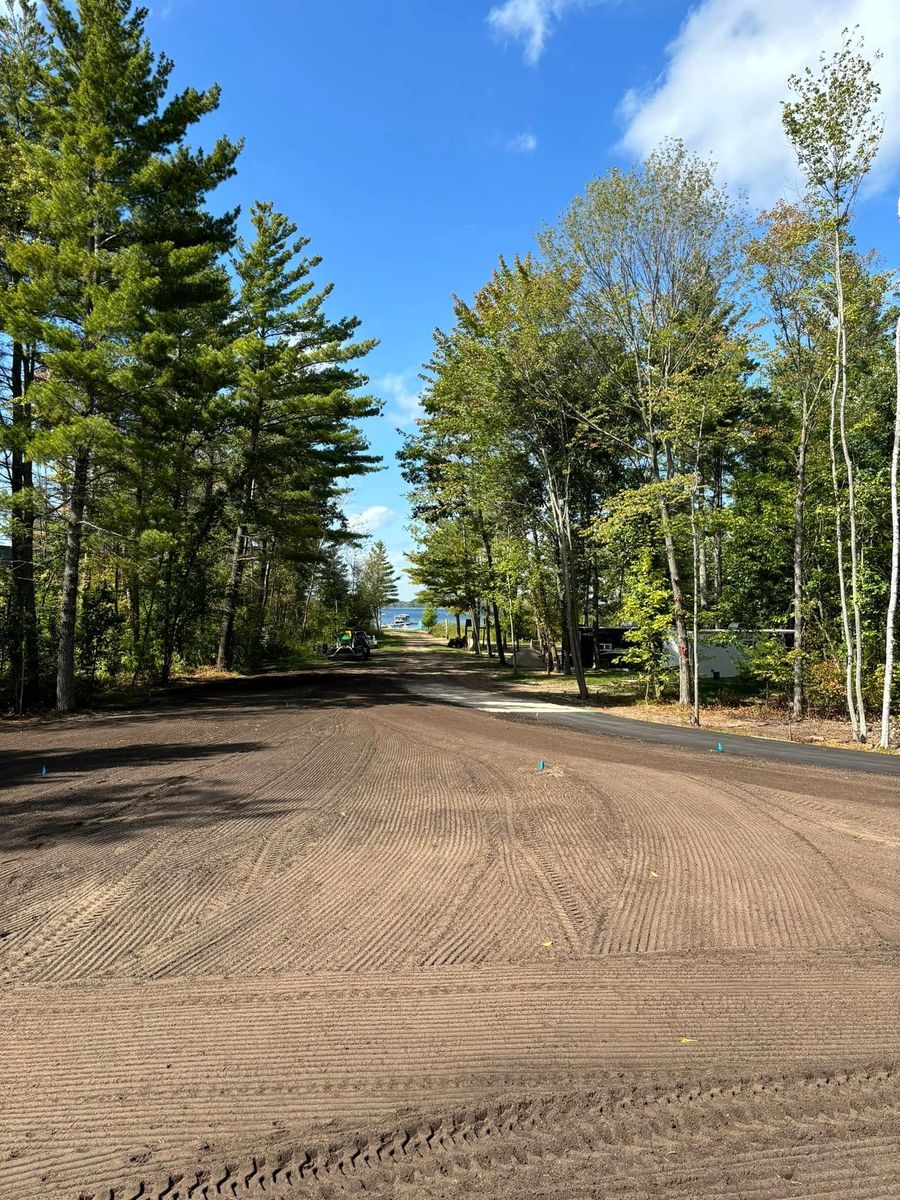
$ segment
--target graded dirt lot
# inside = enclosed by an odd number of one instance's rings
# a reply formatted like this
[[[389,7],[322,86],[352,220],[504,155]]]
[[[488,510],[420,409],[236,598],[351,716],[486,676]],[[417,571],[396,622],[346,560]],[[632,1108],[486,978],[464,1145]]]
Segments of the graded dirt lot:
[[[900,1195],[898,1032],[900,1025],[900,778],[761,762],[620,740],[442,705],[415,692],[416,680],[448,666],[421,656],[210,686],[139,711],[7,726],[0,734],[0,1192],[4,1200],[259,1197],[490,1197],[897,1200]]]

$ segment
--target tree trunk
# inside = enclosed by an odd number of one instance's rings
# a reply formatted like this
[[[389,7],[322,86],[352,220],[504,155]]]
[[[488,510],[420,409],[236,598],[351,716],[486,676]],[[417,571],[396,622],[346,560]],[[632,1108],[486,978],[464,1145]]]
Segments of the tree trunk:
[[[141,585],[138,573],[134,571],[131,575],[127,587],[127,591],[129,602],[129,622],[134,660],[134,673],[135,677],[140,673],[141,665],[140,659],[142,640],[141,605]]]
[[[164,658],[168,665],[165,669],[170,673],[174,652],[184,653],[184,632],[188,617],[187,602],[189,583],[193,576],[201,549],[205,546],[218,517],[217,505],[210,503],[213,499],[212,483],[208,481],[205,490],[205,497],[202,505],[205,515],[192,532],[185,551],[170,560],[170,588],[172,594],[165,638]],[[204,612],[206,608],[204,594],[196,598],[196,611]],[[181,502],[187,515],[189,501],[186,495]],[[201,572],[201,590],[205,593],[204,576]]]
[[[490,589],[493,596],[496,585],[491,542],[486,530],[483,518],[479,511],[478,516],[479,530],[485,553]],[[502,635],[499,617],[499,610],[496,601],[492,599],[490,603],[493,613],[496,646],[498,659],[501,665],[505,665],[505,656],[502,641]],[[490,636],[488,632],[488,652],[490,656]]]
[[[723,562],[722,539],[719,516],[717,515],[715,523],[714,538],[714,596],[716,604],[721,603],[723,584]],[[717,514],[721,514],[723,506],[723,470],[720,456],[716,456],[716,475],[713,502]]]
[[[708,567],[707,556],[707,541],[705,535],[702,531],[705,526],[705,522],[700,522],[701,529],[697,544],[698,565],[697,569],[699,596],[699,605],[701,609],[707,609],[709,601]],[[697,493],[697,511],[702,513],[705,508],[705,490],[702,486]]]
[[[506,664],[502,623],[500,617],[499,607],[496,601],[491,602],[493,618],[493,624],[495,636],[495,644],[499,663],[502,665]]]
[[[306,592],[300,630],[300,642],[305,640],[308,623],[312,594],[315,581],[315,567],[313,567]],[[380,632],[380,624],[376,616],[373,614],[374,623],[377,632]]]
[[[34,369],[32,356],[20,343],[14,342],[12,347],[11,382],[13,441],[11,456],[11,488],[12,498],[11,547],[12,592],[11,633],[11,671],[13,686],[13,707],[15,712],[23,714],[37,702],[39,688],[39,671],[34,572],[34,535],[35,513],[33,493],[33,467],[25,448],[31,429],[31,415],[27,395]]]
[[[841,400],[839,414],[839,423],[841,443],[847,477],[848,517],[851,560],[851,598],[854,624],[855,656],[853,684],[859,725],[858,740],[862,743],[867,742],[867,722],[862,685],[862,667],[863,647],[860,598],[859,591],[859,549],[856,514],[856,496],[855,473],[846,432],[847,370],[846,332],[842,321],[841,342],[842,346],[841,381]]]
[[[83,523],[90,463],[88,449],[80,448],[75,455],[65,551],[57,658],[57,709],[65,714],[75,709],[75,632]]]
[[[242,494],[239,521],[237,526],[230,574],[225,596],[216,665],[220,669],[230,669],[233,661],[234,626],[238,599],[244,574],[247,536],[246,520],[253,497],[255,480],[252,470],[248,468]],[[250,458],[255,455],[260,417],[257,413],[251,440]]]
[[[479,602],[476,600],[472,607],[473,639],[473,649],[477,657],[481,657],[481,634],[479,612]]]
[[[555,669],[555,647],[550,639],[544,634],[542,637],[542,645],[544,654],[545,672],[548,676],[552,675]]]
[[[691,524],[693,559],[693,608],[692,683],[692,708],[691,723],[700,726],[699,670],[700,664],[699,625],[700,589],[700,539],[696,514],[695,495],[692,489],[691,500]]]
[[[591,595],[591,625],[594,650],[593,655],[595,669],[599,669],[600,663],[600,623],[599,573],[596,558],[594,558],[591,569],[592,584]]]
[[[562,634],[561,647],[559,658],[559,669],[562,673],[571,676],[573,672],[573,663],[571,649],[571,630],[568,615],[564,586],[560,577],[559,586],[559,615]]]
[[[667,500],[661,495],[658,503],[663,531],[667,565],[673,599],[673,612],[679,664],[679,704],[686,706],[691,705],[691,676],[683,593],[672,527],[671,511]],[[651,448],[650,464],[654,482],[661,482],[658,448],[655,444]],[[671,475],[671,451],[667,451],[669,471]]]
[[[509,623],[509,637],[512,651],[513,661],[513,668],[514,674],[518,675],[518,643],[513,604],[512,593],[509,577],[507,574],[507,592]]]
[[[806,480],[806,460],[809,418],[808,407],[804,402],[797,462],[794,513],[793,578],[793,612],[794,634],[793,659],[793,690],[792,711],[794,720],[801,720],[803,713],[804,686],[803,681],[803,642],[804,624],[803,611],[804,589],[804,515]]]
[[[269,606],[271,590],[271,572],[275,549],[274,545],[266,538],[261,549],[261,565],[258,604],[258,622],[261,631],[265,623]]]
[[[862,690],[862,643],[861,614],[858,585],[858,542],[856,521],[855,478],[846,429],[846,408],[848,387],[847,372],[848,365],[845,308],[843,288],[840,228],[835,226],[835,280],[837,300],[837,340],[836,369],[840,382],[839,432],[847,479],[849,538],[851,561],[851,596],[853,615],[853,642],[848,661],[848,700],[851,692],[856,712],[854,737],[863,744],[867,739],[866,715]]]
[[[225,596],[216,666],[220,669],[230,669],[233,658],[233,645],[235,616],[245,565],[244,557],[245,553],[247,525],[255,489],[256,461],[262,421],[262,402],[258,401],[253,413],[251,424],[249,445],[244,463],[244,476],[231,570]]]
[[[559,547],[559,560],[562,588],[563,633],[568,642],[569,660],[575,676],[581,703],[588,703],[589,693],[586,683],[580,645],[580,635],[577,618],[575,584],[571,552],[571,532],[568,509],[568,502],[557,494],[554,481],[548,472],[548,494],[557,534]]]
[[[708,587],[708,575],[706,541],[705,538],[701,537],[698,549],[698,575],[699,597],[700,607],[705,609],[708,605],[709,588]]]
[[[173,625],[172,615],[173,601],[172,589],[173,581],[173,551],[171,547],[166,552],[166,565],[164,574],[162,614],[162,626],[163,636],[162,655],[160,667],[160,682],[164,684],[169,681],[174,652]]]
[[[835,529],[837,568],[842,627],[845,649],[845,694],[852,733],[855,740],[859,740],[859,725],[853,687],[854,671],[854,643],[851,633],[847,600],[843,547],[843,524],[841,514],[841,491],[838,477],[835,450],[836,390],[839,385],[839,381],[836,377],[832,394],[829,435],[829,455],[835,510]]]
[[[459,640],[462,636],[461,625],[460,614],[458,611],[454,614],[456,625],[456,636]]]
[[[667,563],[673,599],[674,620],[679,663],[679,704],[691,705],[691,680],[683,592],[671,525],[671,515],[667,501],[661,498],[659,504],[663,528]]]
[[[244,524],[239,524],[236,533],[229,581],[225,595],[217,659],[217,667],[221,670],[231,669],[233,657],[233,637],[237,600],[240,590],[245,565],[244,556],[246,536]]]
[[[890,745],[890,711],[893,669],[895,625],[898,585],[898,571],[900,567],[900,514],[898,500],[898,462],[900,458],[900,318],[895,329],[895,381],[896,387],[895,420],[891,467],[891,498],[892,542],[889,598],[886,623],[885,671],[882,704],[880,747],[887,750]]]
[[[540,540],[536,529],[532,528],[530,532],[533,544],[533,556],[535,577],[534,594],[533,599],[538,636],[541,644],[545,660],[546,674],[552,674],[556,665],[555,638],[550,616],[550,610],[541,570],[541,549]]]
[[[851,633],[844,562],[842,508],[842,497],[837,465],[836,444],[837,400],[841,385],[842,341],[841,321],[843,308],[838,298],[838,328],[836,334],[833,375],[830,400],[829,431],[829,461],[835,509],[836,554],[842,629],[845,647],[845,693],[852,734],[855,740],[861,740],[861,731],[854,690],[856,644]],[[840,259],[840,244],[836,240],[836,264]],[[836,277],[840,271],[836,265]]]

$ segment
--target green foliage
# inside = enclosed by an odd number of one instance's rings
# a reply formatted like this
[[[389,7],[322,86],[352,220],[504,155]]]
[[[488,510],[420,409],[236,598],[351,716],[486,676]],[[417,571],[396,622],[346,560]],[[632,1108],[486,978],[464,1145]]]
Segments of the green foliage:
[[[810,67],[787,81],[797,99],[783,103],[782,114],[785,131],[796,150],[799,162],[811,185],[820,192],[838,223],[844,221],[861,182],[873,163],[883,130],[883,117],[873,111],[880,94],[880,86],[872,77],[872,63],[863,54],[861,41],[855,42],[850,31],[845,29],[841,49],[830,58],[820,55],[820,70],[817,75]]]
[[[425,376],[423,418],[399,455],[414,509],[411,578],[434,609],[470,614],[476,628],[536,642],[548,667],[572,671],[587,694],[579,660],[582,630],[629,624],[627,657],[655,696],[667,685],[666,647],[674,631],[736,624],[746,630],[780,629],[793,618],[803,633],[802,651],[787,654],[779,638],[756,637],[746,664],[752,685],[779,701],[790,692],[795,664],[808,711],[839,712],[846,690],[839,552],[851,577],[851,635],[866,706],[878,702],[890,571],[890,463],[894,392],[891,279],[853,245],[853,205],[882,131],[871,65],[848,34],[837,54],[792,81],[782,118],[810,187],[802,204],[777,203],[748,238],[743,216],[716,182],[714,167],[671,140],[636,165],[592,180],[540,240],[541,255],[502,259],[472,299],[454,298],[452,327],[437,333]],[[375,343],[360,337],[358,319],[331,315],[332,289],[293,220],[264,201],[252,204],[240,238],[236,212],[211,213],[206,202],[235,173],[240,145],[225,136],[203,151],[191,144],[198,123],[218,107],[218,88],[171,90],[173,64],[148,44],[145,12],[122,0],[47,0],[44,22],[31,0],[6,0],[0,15],[0,345],[4,366],[0,435],[11,484],[0,505],[11,561],[0,576],[3,687],[14,706],[33,704],[68,670],[60,702],[114,682],[160,678],[217,659],[246,669],[292,654],[346,625],[373,624],[397,596],[397,574],[381,541],[362,551],[341,510],[350,480],[376,466],[359,424],[380,411],[359,365]]]
[[[396,603],[398,599],[397,583],[398,575],[389,558],[385,544],[379,540],[374,543],[362,565],[358,587],[360,601],[368,620],[378,629],[381,625],[381,611],[386,607]]]
[[[94,692],[99,678],[114,680],[121,672],[125,650],[125,621],[112,588],[102,583],[99,588],[84,592],[79,619],[77,646],[78,665],[84,682],[86,695],[90,697]]]
[[[654,564],[650,548],[644,548],[627,571],[621,605],[621,615],[623,622],[631,626],[625,636],[630,647],[621,660],[635,666],[644,678],[646,693],[659,700],[662,686],[666,678],[667,641],[671,633],[671,596],[664,579]]]
[[[252,242],[238,241],[236,270],[239,281],[232,326],[236,384],[232,397],[233,451],[231,458],[231,514],[236,530],[224,600],[217,660],[220,667],[231,666],[235,652],[235,627],[245,595],[244,578],[249,551],[258,546],[267,565],[262,570],[264,603],[273,545],[288,563],[308,559],[311,547],[339,534],[340,513],[337,505],[345,478],[370,470],[376,464],[355,421],[378,412],[378,403],[356,391],[367,381],[350,363],[368,353],[375,343],[352,340],[359,323],[355,317],[330,322],[323,307],[332,285],[316,290],[311,274],[321,260],[303,255],[308,239],[296,237],[297,227],[268,203],[256,203],[251,210]],[[251,650],[267,632],[259,604],[249,630]]]
[[[166,679],[180,665],[201,664],[215,658],[223,607],[231,609],[229,655],[248,667],[288,648],[303,632],[316,604],[316,572],[348,535],[339,502],[349,479],[375,465],[356,422],[378,410],[355,363],[374,343],[357,339],[358,321],[329,317],[331,284],[315,288],[310,275],[320,260],[306,257],[294,224],[267,204],[253,206],[250,242],[236,239],[236,212],[208,212],[206,198],[235,172],[240,145],[224,136],[204,150],[190,145],[195,125],[219,106],[219,88],[171,90],[173,63],[153,51],[144,29],[147,13],[126,0],[47,0],[45,30],[33,3],[5,1],[0,27],[0,349],[13,362],[9,392],[0,394],[0,439],[12,462],[12,495],[2,503],[18,564],[6,589],[3,664],[12,663],[7,687],[18,707],[32,658],[45,686],[51,675],[60,680],[57,703],[66,709],[98,683],[133,677]]]
[[[539,240],[542,256],[503,260],[469,303],[456,299],[452,328],[437,333],[424,396],[424,418],[400,455],[416,515],[413,575],[435,601],[463,605],[477,623],[496,605],[541,646],[547,667],[575,668],[575,629],[630,624],[628,657],[656,695],[668,680],[666,643],[680,641],[679,700],[696,699],[689,654],[693,623],[701,633],[736,625],[752,642],[745,686],[811,710],[834,711],[835,666],[846,650],[838,558],[843,557],[864,678],[879,681],[889,575],[890,465],[894,383],[889,279],[853,248],[852,203],[873,158],[881,130],[871,66],[848,36],[838,54],[790,83],[794,95],[784,107],[785,126],[809,180],[811,194],[799,204],[777,203],[749,237],[745,217],[716,182],[714,167],[671,140],[633,167],[594,178]],[[787,653],[781,638],[754,633],[790,624],[802,638],[799,651]],[[878,686],[868,683],[863,700],[871,707]]]
[[[743,651],[743,670],[746,675],[764,686],[766,698],[773,692],[777,698],[785,699],[793,681],[792,654],[778,638],[768,637],[759,637]]]

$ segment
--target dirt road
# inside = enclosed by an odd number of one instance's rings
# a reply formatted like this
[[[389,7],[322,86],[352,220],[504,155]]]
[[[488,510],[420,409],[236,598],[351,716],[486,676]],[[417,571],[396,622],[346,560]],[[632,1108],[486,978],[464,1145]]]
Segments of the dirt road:
[[[451,1197],[883,1198],[900,1196],[898,1097],[900,787],[894,778],[767,764],[625,741],[442,705],[405,689],[402,665],[386,660],[371,667],[327,667],[295,676],[219,685],[144,711],[11,726],[0,733],[0,1195],[6,1200],[336,1196]]]

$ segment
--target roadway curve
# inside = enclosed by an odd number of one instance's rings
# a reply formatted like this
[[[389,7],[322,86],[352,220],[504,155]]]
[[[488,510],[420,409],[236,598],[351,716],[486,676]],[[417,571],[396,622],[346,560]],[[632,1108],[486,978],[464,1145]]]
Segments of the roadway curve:
[[[580,731],[688,750],[736,755],[758,760],[900,777],[900,753],[883,754],[865,750],[844,749],[667,724],[623,717],[561,701],[552,701],[537,693],[529,698],[498,683],[489,688],[477,684],[480,672],[473,670],[471,660],[460,666],[450,657],[411,640],[403,655],[396,652],[389,657],[408,691],[436,702],[461,705],[496,715],[517,716]]]

